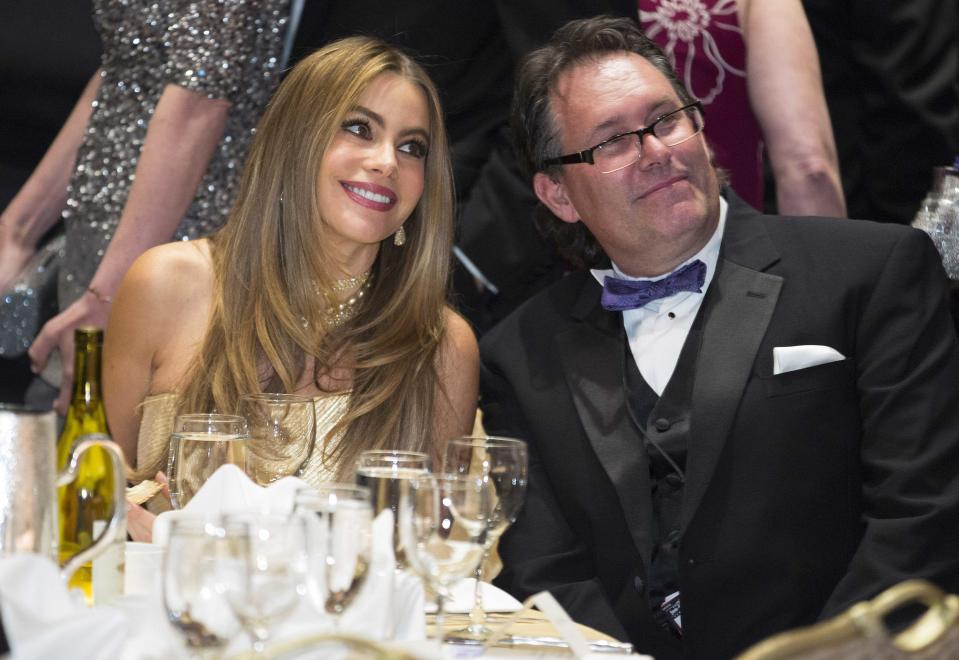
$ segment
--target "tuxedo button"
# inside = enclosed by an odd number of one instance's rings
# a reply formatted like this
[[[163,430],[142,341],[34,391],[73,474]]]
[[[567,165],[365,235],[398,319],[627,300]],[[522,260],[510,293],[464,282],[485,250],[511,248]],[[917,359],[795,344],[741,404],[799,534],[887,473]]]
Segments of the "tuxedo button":
[[[654,426],[657,431],[662,432],[668,431],[671,425],[669,420],[665,418],[659,418],[654,421]]]

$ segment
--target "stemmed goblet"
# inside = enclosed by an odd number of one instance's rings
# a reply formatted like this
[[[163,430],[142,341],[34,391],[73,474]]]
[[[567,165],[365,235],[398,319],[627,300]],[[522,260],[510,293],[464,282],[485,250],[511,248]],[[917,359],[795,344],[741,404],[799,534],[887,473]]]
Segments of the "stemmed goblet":
[[[410,480],[407,492],[401,501],[399,515],[400,536],[406,549],[410,567],[436,595],[436,614],[435,625],[440,645],[444,640],[444,603],[449,597],[449,586],[475,571],[483,557],[491,508],[491,488],[489,482],[480,477],[461,474],[426,474]]]
[[[171,521],[167,548],[164,556],[162,581],[163,600],[168,619],[181,635],[192,658],[214,657],[225,649],[230,640],[241,631],[241,624],[227,602],[227,586],[233,579],[232,575],[245,570],[243,564],[248,556],[249,530],[245,524],[235,522],[226,525],[197,518],[182,518]]]
[[[292,394],[272,393],[244,394],[238,404],[237,413],[246,419],[249,427],[249,438],[247,456],[247,473],[253,481],[264,487],[285,476],[298,475],[306,464],[314,447],[316,429],[314,405],[311,398]]]
[[[220,466],[230,463],[237,465],[241,470],[246,470],[246,451],[249,434],[246,420],[242,416],[217,414],[185,414],[176,417],[171,437],[167,474],[170,484],[172,503],[175,509],[183,508],[205,482]]]
[[[372,510],[368,489],[348,484],[330,484],[299,491],[295,499],[295,515],[309,516],[308,529],[311,560],[309,591],[315,606],[332,617],[335,631],[339,626],[340,617],[357,596],[366,580],[372,560]]]
[[[473,606],[470,613],[470,624],[466,629],[456,632],[457,637],[466,640],[481,640],[487,638],[493,631],[485,625],[486,614],[483,608],[481,583],[483,578],[483,571],[493,544],[516,519],[525,499],[528,465],[527,445],[524,441],[511,438],[484,436],[467,436],[453,439],[447,444],[444,460],[444,470],[448,472],[476,476],[490,483],[492,502],[483,557],[476,569],[476,581]]]
[[[226,529],[246,529],[249,542],[233,544],[229,547],[236,552],[227,575],[227,591],[229,604],[250,637],[255,654],[263,653],[273,625],[292,613],[307,590],[308,563],[306,521],[302,517],[261,514],[231,514],[224,518]]]

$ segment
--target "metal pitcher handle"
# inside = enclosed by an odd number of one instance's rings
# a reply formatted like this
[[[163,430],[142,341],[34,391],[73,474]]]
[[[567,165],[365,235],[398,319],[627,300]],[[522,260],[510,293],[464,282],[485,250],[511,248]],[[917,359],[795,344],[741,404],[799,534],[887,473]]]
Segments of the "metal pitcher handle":
[[[106,550],[117,539],[118,535],[126,533],[126,502],[125,498],[126,486],[125,465],[120,447],[105,434],[88,434],[81,436],[72,450],[68,465],[57,477],[57,488],[67,485],[76,479],[80,456],[87,450],[94,447],[101,447],[109,454],[112,462],[114,482],[113,514],[107,527],[97,540],[90,546],[74,555],[65,565],[61,571],[61,577],[67,584],[78,569]]]

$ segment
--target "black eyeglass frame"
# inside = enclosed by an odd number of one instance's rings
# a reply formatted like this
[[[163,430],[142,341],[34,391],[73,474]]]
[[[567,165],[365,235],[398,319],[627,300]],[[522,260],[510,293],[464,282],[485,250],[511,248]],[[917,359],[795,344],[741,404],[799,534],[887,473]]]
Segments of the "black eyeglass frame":
[[[595,165],[593,152],[609,143],[630,135],[636,135],[640,146],[645,135],[655,135],[654,131],[657,125],[664,120],[678,113],[694,108],[698,110],[703,124],[696,132],[683,140],[688,139],[701,132],[705,123],[703,105],[700,101],[696,101],[659,116],[647,126],[633,131],[629,131],[615,135],[591,147],[581,151],[544,160],[539,170],[542,171],[552,166],[585,163]]]

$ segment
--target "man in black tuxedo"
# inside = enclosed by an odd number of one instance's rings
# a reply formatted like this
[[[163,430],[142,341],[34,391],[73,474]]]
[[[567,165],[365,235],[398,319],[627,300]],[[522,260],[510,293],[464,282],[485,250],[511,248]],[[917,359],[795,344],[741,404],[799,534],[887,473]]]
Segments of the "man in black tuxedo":
[[[517,76],[513,113],[515,139],[559,247],[585,267],[540,293],[483,338],[482,405],[487,432],[526,439],[530,446],[529,487],[525,509],[499,545],[505,567],[497,583],[519,597],[548,588],[575,619],[635,644],[655,657],[728,658],[772,633],[825,618],[908,577],[925,577],[952,591],[959,585],[959,349],[946,309],[945,277],[934,248],[924,233],[901,226],[820,218],[762,216],[721,185],[704,138],[702,111],[672,73],[667,60],[630,19],[599,18],[570,22],[525,61]]]

